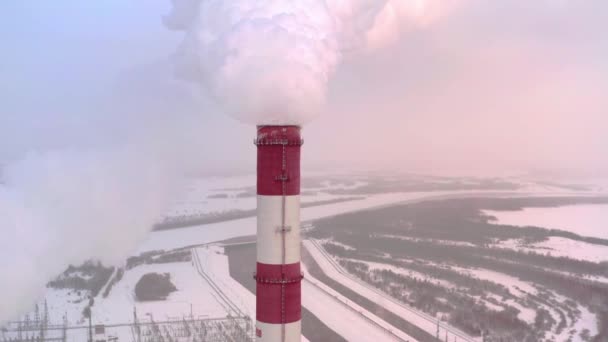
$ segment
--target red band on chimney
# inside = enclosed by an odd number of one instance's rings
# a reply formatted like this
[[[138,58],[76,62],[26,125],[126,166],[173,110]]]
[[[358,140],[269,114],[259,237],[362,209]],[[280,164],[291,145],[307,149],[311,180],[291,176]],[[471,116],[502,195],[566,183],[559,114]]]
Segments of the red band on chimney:
[[[256,142],[258,149],[257,172],[257,191],[258,195],[265,195],[276,196],[285,195],[287,196],[300,194],[300,148],[302,144],[299,126],[259,126]],[[283,193],[283,183],[285,188]]]
[[[291,323],[301,320],[301,285],[302,275],[300,269],[300,263],[282,265],[274,265],[257,263],[257,267],[256,280],[257,284],[256,303],[256,313],[257,321],[272,324]],[[285,286],[285,295],[283,299],[281,297],[282,292],[280,288]]]

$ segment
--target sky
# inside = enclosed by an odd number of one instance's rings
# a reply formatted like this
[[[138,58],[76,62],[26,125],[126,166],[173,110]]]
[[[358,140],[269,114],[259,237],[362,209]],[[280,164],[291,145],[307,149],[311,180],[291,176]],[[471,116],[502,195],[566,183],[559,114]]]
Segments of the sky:
[[[287,117],[317,117],[304,125],[303,169],[308,170],[385,170],[446,175],[498,176],[527,173],[565,176],[608,177],[608,96],[608,41],[607,2],[603,0],[328,0],[267,1],[229,0],[154,0],[56,1],[13,0],[0,3],[0,76],[0,230],[0,255],[15,262],[0,264],[0,274],[13,274],[11,281],[0,282],[0,323],[26,310],[44,292],[46,283],[70,264],[79,264],[93,257],[111,265],[125,259],[166,211],[185,174],[252,174],[255,170],[255,127],[232,118],[256,119],[268,108]]]
[[[608,24],[604,19],[608,4],[602,0],[552,0],[534,1],[512,0],[459,0],[458,5],[422,27],[409,28],[405,18],[391,41],[378,43],[378,48],[344,52],[344,60],[330,79],[328,99],[318,118],[305,126],[304,167],[369,167],[444,174],[495,174],[549,170],[592,176],[608,174],[608,137],[608,40],[604,39]],[[50,2],[27,0],[0,3],[2,45],[0,96],[0,161],[8,162],[23,157],[26,153],[116,144],[152,134],[156,140],[175,139],[175,134],[163,134],[171,127],[183,130],[185,141],[176,152],[197,161],[201,173],[222,173],[255,170],[254,128],[224,115],[214,100],[173,76],[173,56],[184,37],[183,33],[168,30],[161,19],[171,11],[170,0],[113,0],[90,2],[61,0]]]

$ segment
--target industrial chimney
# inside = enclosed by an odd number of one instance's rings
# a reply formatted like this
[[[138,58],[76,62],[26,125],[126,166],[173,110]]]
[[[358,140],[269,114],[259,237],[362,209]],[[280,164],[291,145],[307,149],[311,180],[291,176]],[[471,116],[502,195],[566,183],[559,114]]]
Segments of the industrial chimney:
[[[300,267],[300,250],[301,246],[300,229],[300,153],[302,142],[299,126],[258,126],[255,142],[258,150],[257,163],[257,268],[255,275],[257,293],[256,298],[256,334],[258,342],[292,342],[301,340],[301,281],[303,277]]]

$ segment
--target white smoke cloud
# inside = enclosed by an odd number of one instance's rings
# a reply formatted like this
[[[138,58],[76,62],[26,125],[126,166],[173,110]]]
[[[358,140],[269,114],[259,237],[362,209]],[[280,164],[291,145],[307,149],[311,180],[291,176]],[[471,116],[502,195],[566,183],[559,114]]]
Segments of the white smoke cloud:
[[[108,266],[120,264],[132,253],[158,220],[167,210],[186,173],[191,172],[194,161],[190,160],[189,153],[197,148],[197,133],[189,128],[201,125],[189,119],[199,117],[186,109],[188,96],[159,73],[159,66],[154,65],[129,73],[116,84],[111,96],[94,95],[86,110],[79,111],[79,125],[71,128],[66,123],[60,134],[82,137],[83,133],[91,137],[90,142],[76,140],[61,148],[37,148],[2,165],[0,183],[0,324],[31,310],[33,304],[44,295],[46,284],[66,269],[70,264],[78,265],[90,259],[97,260]],[[54,120],[71,122],[71,115],[55,115]],[[44,117],[44,114],[33,114],[33,118]]]
[[[66,142],[60,149],[50,149],[43,143],[35,148],[40,150],[17,158],[3,167],[0,194],[0,323],[27,311],[44,292],[45,284],[60,273],[70,264],[78,264],[94,257],[107,264],[119,262],[131,252],[166,208],[180,176],[190,170],[189,151],[196,150],[202,137],[195,131],[203,122],[190,120],[201,117],[202,108],[192,104],[189,94],[178,87],[147,78],[151,70],[144,69],[132,75],[140,83],[123,82],[113,86],[110,97],[100,101],[94,91],[81,82],[63,83],[54,78],[49,82],[48,97],[67,99],[55,108],[39,106],[30,117],[10,107],[0,108],[4,112],[16,112],[27,122],[53,123],[53,130],[45,124],[37,133],[56,136],[49,141]],[[302,124],[311,120],[320,112],[326,100],[328,84],[346,54],[391,41],[403,27],[423,25],[437,12],[428,7],[442,0],[304,0],[294,1],[272,0],[173,0],[174,9],[164,22],[170,29],[186,31],[186,35],[177,53],[177,71],[181,77],[197,82],[216,98],[226,112],[245,122],[259,124]],[[4,128],[2,146],[30,144],[31,128],[25,124],[25,128],[14,130]],[[40,96],[25,94],[33,98],[18,103],[37,103]],[[42,70],[54,70],[55,65],[43,64]],[[398,2],[417,4],[403,7]],[[68,124],[61,124],[62,116]]]
[[[390,46],[398,40],[401,33],[410,28],[423,28],[429,26],[448,13],[453,10],[465,0],[394,0],[388,2],[378,14],[371,29],[366,33],[367,47],[373,49],[384,48]]]
[[[231,1],[217,0],[173,0],[173,10],[166,18],[166,25],[172,29],[185,31],[185,37],[176,55],[177,73],[181,77],[198,83],[221,104],[225,112],[246,123],[259,124],[303,124],[313,119],[321,110],[326,101],[328,83],[346,53],[369,46],[384,45],[397,35],[404,20],[409,27],[425,24],[437,16],[448,2],[437,0],[310,0],[289,1],[267,0],[254,1],[244,0]]]
[[[32,153],[21,160],[11,164],[4,169],[5,185],[0,188],[0,224],[2,228],[0,273],[4,279],[0,284],[0,322],[13,318],[15,314],[31,308],[32,301],[42,295],[47,282],[62,272],[70,264],[79,264],[92,258],[109,265],[121,262],[144,236],[166,206],[173,188],[170,179],[178,179],[166,165],[159,163],[155,156],[141,154],[144,150],[129,146],[126,150],[87,151],[60,151],[41,154]]]

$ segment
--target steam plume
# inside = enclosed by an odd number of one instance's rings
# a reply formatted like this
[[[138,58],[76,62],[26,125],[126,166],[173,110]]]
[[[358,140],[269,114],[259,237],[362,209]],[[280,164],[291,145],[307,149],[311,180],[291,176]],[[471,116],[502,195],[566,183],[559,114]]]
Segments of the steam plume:
[[[253,1],[245,0],[226,1],[222,0],[173,0],[173,11],[164,20],[170,29],[186,31],[185,37],[176,55],[177,73],[180,77],[199,83],[221,104],[225,112],[246,123],[259,124],[303,124],[313,119],[320,111],[326,100],[328,83],[347,51],[383,44],[395,37],[399,29],[397,22],[404,18],[411,27],[428,23],[445,1],[435,0],[311,0],[288,1],[268,0]]]
[[[107,265],[120,262],[146,233],[165,207],[171,189],[167,181],[169,172],[164,165],[157,164],[153,157],[140,155],[138,149],[130,148],[125,151],[68,151],[32,154],[17,162],[8,166],[4,174],[7,185],[0,190],[0,223],[2,227],[2,241],[0,247],[4,259],[0,271],[4,278],[0,286],[0,322],[10,319],[17,313],[30,308],[33,300],[39,297],[48,281],[62,272],[70,264],[79,264],[90,258],[99,260]]]
[[[183,112],[167,114],[182,107],[172,101],[184,101],[176,94],[166,97],[172,91],[157,80],[144,79],[136,82],[127,81],[119,82],[124,92],[118,92],[109,99],[95,99],[94,111],[82,112],[85,124],[78,126],[78,132],[62,132],[79,136],[81,131],[87,132],[94,143],[79,142],[83,146],[48,149],[28,153],[6,164],[1,171],[0,188],[0,325],[30,310],[35,301],[44,295],[46,284],[66,269],[70,264],[77,265],[91,259],[100,261],[108,266],[121,263],[130,255],[160,217],[166,212],[180,181],[191,165],[185,157],[193,146],[188,136],[189,116]],[[127,131],[126,137],[117,138],[120,129]],[[145,75],[152,73],[154,69],[140,72]],[[99,127],[101,122],[108,123],[106,128]],[[58,114],[54,120],[62,120]]]
[[[71,264],[79,264],[93,257],[107,263],[118,262],[128,255],[166,208],[175,180],[189,169],[188,163],[174,156],[186,156],[193,144],[182,139],[184,132],[197,125],[166,114],[194,108],[183,103],[187,99],[170,92],[175,89],[135,89],[129,85],[114,91],[115,96],[130,93],[132,98],[113,98],[99,105],[88,103],[73,114],[90,125],[76,128],[78,140],[84,137],[96,142],[90,146],[30,153],[4,166],[0,188],[0,304],[0,323],[15,317],[29,308],[44,292],[45,284]],[[185,32],[185,37],[176,55],[177,71],[180,76],[200,84],[220,103],[225,111],[244,122],[259,124],[303,124],[313,119],[321,110],[326,100],[328,83],[345,56],[354,51],[385,44],[398,36],[404,18],[409,26],[425,24],[443,0],[229,0],[174,0],[173,12],[164,19],[169,28]],[[72,84],[58,93],[73,95],[83,84]],[[160,121],[159,130],[140,131],[142,126],[149,126],[155,119]],[[118,131],[129,138],[120,143],[109,143]],[[107,123],[108,127],[100,132],[98,122]],[[145,84],[156,85],[156,80],[143,80]],[[26,130],[14,136],[30,136]],[[167,104],[167,98],[178,100]],[[140,117],[132,113],[146,113]],[[40,111],[51,112],[47,107]]]

